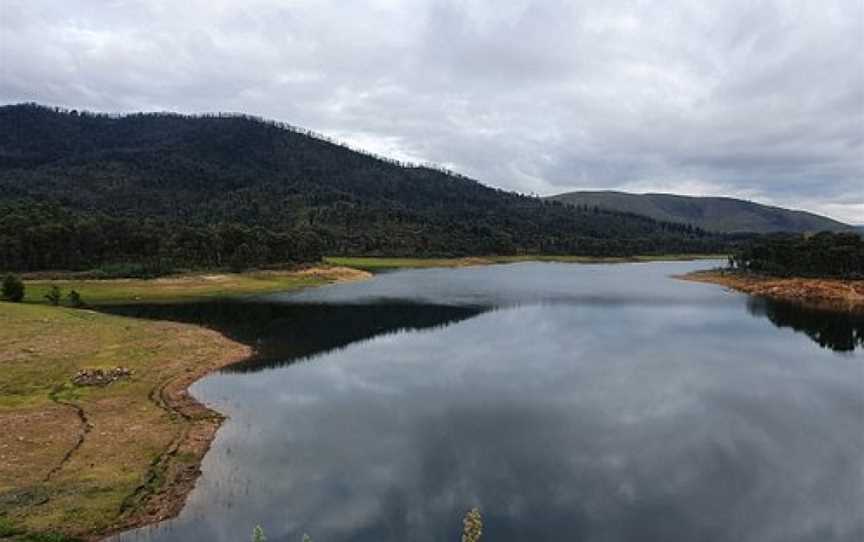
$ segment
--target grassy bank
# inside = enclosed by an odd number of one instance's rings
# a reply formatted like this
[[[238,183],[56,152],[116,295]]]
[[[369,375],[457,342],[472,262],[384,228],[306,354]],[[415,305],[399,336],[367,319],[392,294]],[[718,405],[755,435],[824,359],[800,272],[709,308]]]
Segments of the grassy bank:
[[[26,288],[25,303],[46,303],[45,294],[55,285],[65,293],[75,289],[86,303],[94,305],[139,302],[145,303],[187,301],[231,296],[261,294],[318,286],[341,280],[354,280],[366,277],[365,272],[331,265],[294,271],[262,271],[232,274],[193,274],[172,276],[154,279],[119,279],[99,280],[89,279],[25,280]]]
[[[251,351],[213,331],[183,324],[127,319],[86,310],[46,306],[44,295],[52,285],[79,292],[88,304],[178,301],[282,291],[368,277],[368,273],[351,269],[324,267],[288,272],[265,272],[223,275],[189,275],[147,280],[28,280],[26,303],[0,302],[0,426],[5,434],[0,447],[0,538],[15,540],[58,540],[84,538],[162,519],[178,513],[197,476],[199,465],[222,419],[196,402],[185,391],[198,378],[218,368],[249,356]],[[104,386],[77,386],[72,380],[81,370],[108,369],[129,368],[133,374]]]
[[[216,368],[249,356],[250,350],[209,330],[181,324],[132,320],[83,310],[0,302],[0,422],[4,435],[0,451],[0,523],[5,532],[40,533],[56,531],[72,536],[85,536],[134,522],[151,507],[170,512],[170,506],[151,498],[171,484],[182,490],[184,479],[192,480],[210,437],[218,424],[218,415],[202,408],[183,408],[183,389],[196,378]],[[71,379],[82,369],[131,368],[133,375],[104,386],[76,386]]]
[[[752,295],[767,297],[780,300],[801,303],[820,308],[859,312],[864,311],[864,280],[825,279],[811,278],[781,278],[723,270],[695,272],[679,277],[688,280],[716,284]]]
[[[726,255],[712,254],[670,254],[666,255],[657,255],[626,257],[609,257],[534,255],[468,257],[454,258],[396,258],[374,257],[325,257],[325,262],[331,265],[347,267],[375,272],[403,268],[408,269],[442,267],[460,267],[512,263],[532,261],[570,263],[613,263],[667,261],[685,261],[703,259],[725,259]]]

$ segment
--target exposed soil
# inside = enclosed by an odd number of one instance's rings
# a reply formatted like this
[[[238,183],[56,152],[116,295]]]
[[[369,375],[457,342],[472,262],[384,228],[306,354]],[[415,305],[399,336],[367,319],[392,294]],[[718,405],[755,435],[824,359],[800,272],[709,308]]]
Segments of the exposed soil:
[[[123,502],[121,519],[108,531],[92,536],[90,540],[99,540],[115,533],[166,520],[178,515],[201,473],[200,465],[224,419],[221,414],[208,408],[194,399],[188,391],[189,386],[202,377],[225,366],[242,361],[252,355],[252,348],[234,343],[234,347],[226,350],[224,356],[186,369],[183,373],[169,379],[151,392],[150,399],[169,413],[183,419],[182,429],[172,443],[154,463],[144,482]]]
[[[81,437],[79,418],[76,409],[58,404],[52,404],[36,408],[23,409],[2,416],[3,437],[0,441],[0,461],[7,476],[0,480],[0,511],[11,499],[26,498],[26,492],[35,492],[39,484],[51,477],[71,451],[76,448]]]
[[[798,278],[780,278],[724,271],[700,271],[677,277],[687,280],[717,284],[739,291],[753,295],[806,304],[813,307],[854,312],[864,312],[864,280],[854,280]]]
[[[294,272],[298,275],[305,276],[310,276],[331,281],[340,282],[362,280],[370,278],[372,274],[366,271],[349,267],[335,266],[316,266]]]

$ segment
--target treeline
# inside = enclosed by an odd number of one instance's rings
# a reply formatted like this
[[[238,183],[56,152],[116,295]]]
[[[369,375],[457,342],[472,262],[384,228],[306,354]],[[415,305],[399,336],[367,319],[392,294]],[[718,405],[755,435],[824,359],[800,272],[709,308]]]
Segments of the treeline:
[[[724,246],[712,237],[692,238],[677,235],[607,238],[573,235],[540,234],[516,238],[486,221],[420,224],[415,220],[402,221],[391,215],[378,217],[373,213],[341,212],[336,219],[321,212],[316,226],[295,226],[288,229],[274,229],[237,223],[181,223],[158,218],[111,217],[101,212],[80,213],[52,204],[17,202],[0,202],[0,270],[13,271],[70,270],[101,270],[105,276],[154,276],[180,269],[224,268],[238,270],[277,264],[319,261],[323,254],[339,255],[458,256],[477,254],[578,254],[602,256],[621,256],[642,253],[717,252]]]
[[[322,253],[322,241],[313,232],[300,230],[276,231],[239,224],[215,224],[204,226],[190,226],[152,219],[113,218],[98,212],[80,216],[53,205],[0,204],[0,269],[18,271],[63,270],[102,270],[106,275],[139,276],[155,276],[181,268],[227,268],[238,270],[274,263],[302,262],[320,260]]]
[[[730,258],[730,264],[739,270],[784,277],[793,276],[856,279],[864,279],[864,240],[858,233],[837,233],[823,232],[815,235],[783,235],[779,234],[762,237],[753,240]]]
[[[187,116],[172,114],[137,114],[119,117],[53,109],[31,104],[0,107],[0,203],[7,207],[0,219],[0,268],[11,270],[82,268],[126,261],[161,261],[176,267],[223,267],[246,260],[245,266],[317,259],[319,255],[446,256],[537,253],[618,256],[641,254],[726,251],[737,239],[709,233],[691,226],[658,221],[638,215],[571,206],[496,189],[444,170],[404,164],[353,151],[298,129],[245,116]]]

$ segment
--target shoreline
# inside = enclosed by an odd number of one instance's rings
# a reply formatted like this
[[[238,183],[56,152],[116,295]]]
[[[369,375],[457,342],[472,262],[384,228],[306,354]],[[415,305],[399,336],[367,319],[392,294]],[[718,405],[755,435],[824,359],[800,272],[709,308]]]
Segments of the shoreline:
[[[211,374],[231,365],[245,361],[256,353],[253,347],[235,341],[215,331],[199,326],[195,326],[217,334],[224,340],[243,349],[242,353],[230,355],[206,365],[198,366],[168,380],[151,393],[151,399],[168,412],[180,417],[187,423],[178,438],[165,450],[151,468],[141,486],[122,504],[130,512],[107,531],[98,533],[87,539],[96,542],[124,532],[156,524],[177,517],[185,505],[188,496],[194,488],[202,473],[201,466],[204,458],[210,449],[218,431],[228,418],[223,414],[206,406],[190,393],[189,388],[195,383]],[[322,284],[307,286],[316,287],[334,283],[352,282],[369,278],[368,272],[345,267],[335,266],[324,268],[318,266],[291,272],[300,276],[325,280]],[[186,462],[179,462],[174,459],[181,454],[194,458],[191,466]],[[153,480],[161,481],[156,487],[150,485]]]
[[[170,379],[151,391],[150,399],[172,416],[182,418],[183,424],[178,435],[154,462],[136,490],[123,501],[118,521],[107,530],[87,536],[85,540],[99,541],[121,533],[161,522],[176,517],[182,510],[188,497],[202,473],[201,464],[227,417],[201,403],[189,392],[189,388],[197,381],[227,366],[244,361],[254,354],[254,348],[236,342],[217,332],[212,331],[228,343],[242,350],[205,365],[198,365]],[[184,457],[184,462],[176,459],[180,456]]]
[[[0,447],[0,538],[14,540],[46,539],[95,541],[174,517],[181,511],[201,472],[201,463],[226,417],[198,401],[188,390],[193,383],[217,370],[254,356],[254,345],[243,344],[204,326],[115,316],[84,308],[52,307],[40,298],[40,290],[51,284],[85,293],[92,308],[119,302],[177,302],[295,290],[372,277],[368,272],[325,265],[291,271],[271,271],[232,275],[188,275],[149,280],[107,280],[27,281],[28,297],[24,303],[0,302],[0,423],[13,438]],[[82,370],[109,369],[125,367],[131,375],[105,385],[75,385],[71,379]]]
[[[188,324],[139,320],[87,310],[0,302],[0,367],[4,376],[0,383],[0,423],[8,437],[0,448],[0,532],[4,540],[100,540],[115,533],[170,517],[180,511],[200,472],[200,464],[223,418],[190,396],[187,389],[196,380],[228,364],[249,358],[253,348],[236,342],[213,330]],[[77,383],[81,371],[109,370],[123,366],[124,376],[104,383]]]
[[[783,278],[739,273],[721,270],[695,271],[675,278],[696,282],[715,284],[750,295],[806,305],[815,308],[847,312],[864,312],[864,280],[823,279],[813,278]]]

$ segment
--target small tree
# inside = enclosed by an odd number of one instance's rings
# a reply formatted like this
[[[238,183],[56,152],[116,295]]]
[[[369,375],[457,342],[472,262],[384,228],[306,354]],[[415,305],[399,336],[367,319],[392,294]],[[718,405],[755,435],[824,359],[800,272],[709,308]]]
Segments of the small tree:
[[[55,285],[52,285],[50,291],[45,296],[49,303],[54,306],[58,306],[62,297],[61,289]]]
[[[72,307],[83,307],[84,303],[82,298],[78,292],[74,290],[71,290],[66,297],[68,304]]]
[[[9,301],[16,302],[22,301],[24,297],[25,289],[23,281],[15,275],[9,274],[4,279],[2,283],[2,298]]]
[[[252,542],[265,542],[266,538],[263,530],[261,526],[257,526],[253,529],[252,538]]]

